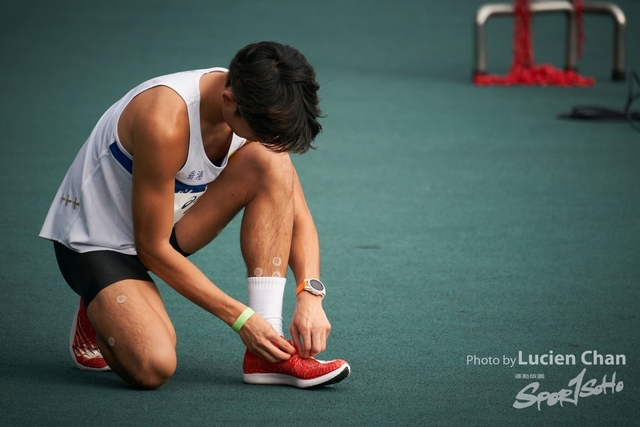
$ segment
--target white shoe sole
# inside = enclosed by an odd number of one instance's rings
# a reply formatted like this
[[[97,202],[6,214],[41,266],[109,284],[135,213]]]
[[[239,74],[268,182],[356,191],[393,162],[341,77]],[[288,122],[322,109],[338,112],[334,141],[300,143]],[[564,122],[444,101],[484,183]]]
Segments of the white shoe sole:
[[[288,375],[282,374],[243,374],[243,381],[250,384],[269,385],[287,385],[299,388],[305,388],[316,387],[338,383],[347,377],[350,373],[350,366],[345,363],[342,367],[322,376],[313,379],[305,380]]]
[[[73,345],[77,324],[78,314],[80,310],[81,298],[79,303],[74,315],[71,327],[69,341],[69,349],[71,358],[74,363],[76,367],[82,370],[98,372],[106,371],[110,371],[111,369],[108,365],[103,368],[92,368],[81,365],[77,360],[74,353],[73,349]]]

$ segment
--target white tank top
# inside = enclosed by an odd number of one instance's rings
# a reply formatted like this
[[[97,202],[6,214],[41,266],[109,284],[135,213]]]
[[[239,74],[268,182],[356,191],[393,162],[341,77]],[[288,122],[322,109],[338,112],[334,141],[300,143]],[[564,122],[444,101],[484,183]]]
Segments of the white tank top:
[[[98,122],[68,171],[51,206],[39,236],[59,242],[77,252],[87,252],[106,249],[132,255],[136,254],[134,243],[132,212],[132,167],[134,159],[121,145],[117,132],[117,124],[122,111],[135,96],[150,88],[161,85],[171,88],[183,98],[187,106],[190,129],[189,151],[186,162],[175,178],[174,225],[206,190],[208,184],[215,180],[226,166],[230,156],[247,142],[234,134],[229,151],[225,157],[215,164],[207,158],[202,141],[200,121],[200,97],[199,82],[202,75],[214,71],[227,72],[223,67],[183,72],[159,77],[146,82],[133,89],[107,110]]]

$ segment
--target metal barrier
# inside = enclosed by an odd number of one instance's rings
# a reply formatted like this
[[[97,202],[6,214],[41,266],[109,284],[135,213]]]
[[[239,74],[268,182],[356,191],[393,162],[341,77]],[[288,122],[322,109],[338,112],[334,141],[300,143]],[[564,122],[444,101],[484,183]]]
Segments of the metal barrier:
[[[622,10],[615,3],[601,2],[585,2],[583,8],[583,14],[602,14],[611,16],[614,22],[614,55],[612,79],[616,81],[624,81],[626,77],[625,70],[625,49],[626,19]],[[492,16],[513,16],[515,12],[514,4],[486,4],[480,7],[477,11],[474,24],[475,46],[475,66],[474,75],[482,75],[488,73],[487,57],[486,23]],[[535,1],[530,4],[532,14],[561,12],[565,14],[567,23],[565,50],[565,70],[577,70],[577,33],[575,9],[570,1]]]

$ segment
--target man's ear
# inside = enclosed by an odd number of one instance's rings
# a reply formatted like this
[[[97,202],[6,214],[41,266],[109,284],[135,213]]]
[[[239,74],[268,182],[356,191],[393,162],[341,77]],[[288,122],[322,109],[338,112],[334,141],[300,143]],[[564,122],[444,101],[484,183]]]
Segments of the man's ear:
[[[231,90],[227,89],[222,92],[222,97],[224,105],[228,107],[230,106],[235,108],[237,105],[235,98]]]

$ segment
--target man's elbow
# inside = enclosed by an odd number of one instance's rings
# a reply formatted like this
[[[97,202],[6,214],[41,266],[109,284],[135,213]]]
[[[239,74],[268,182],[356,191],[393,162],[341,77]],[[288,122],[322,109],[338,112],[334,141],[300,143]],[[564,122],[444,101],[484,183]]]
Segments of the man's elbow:
[[[136,239],[136,251],[138,257],[145,267],[154,272],[155,267],[158,263],[161,256],[161,249],[156,245]]]

